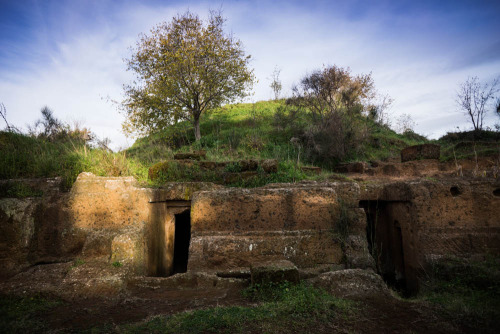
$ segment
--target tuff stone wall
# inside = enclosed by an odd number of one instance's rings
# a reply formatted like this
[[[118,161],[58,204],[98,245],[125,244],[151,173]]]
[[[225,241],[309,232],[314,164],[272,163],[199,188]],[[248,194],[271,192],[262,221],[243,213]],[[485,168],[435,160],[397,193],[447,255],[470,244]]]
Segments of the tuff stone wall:
[[[377,207],[379,224],[386,224],[385,229],[392,229],[389,233],[394,233],[394,226],[398,225],[401,231],[401,241],[404,255],[403,262],[404,270],[410,286],[416,289],[418,284],[418,276],[422,274],[432,262],[448,257],[476,258],[480,259],[489,255],[498,256],[500,252],[500,197],[495,195],[495,191],[500,188],[500,182],[488,180],[466,180],[458,179],[435,181],[431,180],[398,182],[391,182],[384,184],[366,184],[361,186],[360,198],[367,208],[370,202],[372,209]]]
[[[350,245],[348,256],[352,264],[364,262],[358,258],[369,258],[366,242],[366,238],[354,238],[361,233],[364,233],[363,229],[366,224],[366,216],[356,208],[342,201],[337,190],[345,191],[342,186],[337,188],[334,184],[318,184],[286,185],[281,184],[259,189],[228,189],[196,193],[193,197],[191,210],[192,228],[189,269],[196,270],[218,271],[237,268],[247,268],[253,262],[288,259],[299,267],[304,268],[326,265],[334,266],[344,264],[346,257],[345,245]],[[360,229],[352,229],[353,235],[341,235],[339,225],[352,223],[353,226],[362,225]],[[355,193],[360,190],[352,183],[349,190]],[[369,260],[364,266],[370,266]],[[341,216],[347,212],[346,217]]]
[[[167,200],[190,200],[193,193],[199,190],[214,189],[218,186],[205,183],[173,183],[159,190],[138,187],[137,182],[131,177],[97,177],[90,173],[81,173],[69,192],[62,192],[61,179],[35,180],[16,180],[16,182],[27,183],[42,190],[44,196],[24,199],[0,198],[0,277],[9,277],[16,274],[34,264],[72,261],[77,258],[86,261],[94,259],[111,262],[119,262],[130,267],[132,271],[138,274],[147,273],[150,256],[151,239],[157,237],[151,228],[154,212],[153,207],[156,202],[165,204]]]
[[[69,193],[60,191],[60,180],[37,181],[44,190],[42,197],[20,199],[0,198],[0,278],[9,277],[35,264],[71,261],[75,259],[96,260],[111,263],[118,261],[137,275],[164,275],[171,273],[175,227],[175,214],[191,209],[191,236],[189,249],[188,272],[228,272],[246,269],[254,262],[273,260],[288,260],[301,269],[325,266],[329,268],[375,268],[375,261],[371,254],[379,241],[386,253],[374,254],[380,271],[388,273],[401,272],[411,287],[416,285],[423,268],[433,261],[447,256],[480,257],[490,254],[498,256],[500,252],[500,182],[489,179],[469,180],[459,179],[388,182],[306,182],[295,184],[276,184],[254,189],[227,188],[207,183],[171,183],[160,189],[140,188],[133,178],[108,178],[82,173]],[[370,229],[376,229],[375,221],[379,222],[378,241],[369,239]],[[384,247],[399,243],[402,249]]]

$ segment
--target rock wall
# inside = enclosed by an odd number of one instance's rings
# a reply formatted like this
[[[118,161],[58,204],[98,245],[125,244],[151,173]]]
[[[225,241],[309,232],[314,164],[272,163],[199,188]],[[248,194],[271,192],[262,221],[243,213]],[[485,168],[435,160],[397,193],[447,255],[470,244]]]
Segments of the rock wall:
[[[215,272],[224,274],[246,270],[254,262],[273,260],[288,260],[301,269],[320,268],[375,268],[386,277],[402,282],[412,289],[417,289],[419,276],[429,263],[447,256],[472,257],[500,254],[500,181],[455,179],[396,182],[306,182],[295,184],[276,184],[254,189],[227,188],[207,183],[171,183],[160,189],[140,188],[133,178],[97,177],[88,173],[81,173],[70,192],[61,192],[58,179],[38,181],[44,196],[20,199],[0,198],[0,278],[10,277],[35,264],[71,261],[78,259],[85,261],[96,260],[110,263],[119,262],[138,275],[163,276],[186,270],[193,272]],[[176,239],[188,238],[182,249]],[[178,260],[180,252],[184,253],[185,260]]]
[[[151,226],[155,219],[155,202],[165,206],[168,200],[190,200],[193,193],[199,190],[214,189],[215,185],[204,183],[172,183],[162,189],[139,188],[133,177],[97,177],[90,173],[81,173],[69,192],[62,192],[60,179],[37,180],[36,184],[31,180],[16,180],[16,182],[28,183],[42,191],[43,196],[23,199],[9,198],[0,198],[0,276],[5,278],[16,274],[35,264],[66,262],[78,259],[85,261],[97,259],[129,266],[132,271],[138,274],[146,274],[153,259],[151,245],[155,246],[153,239],[158,237]]]
[[[352,264],[361,263],[360,258],[370,258],[367,249],[366,238],[354,238],[360,233],[364,233],[363,229],[366,224],[366,218],[362,212],[342,200],[334,184],[283,185],[254,189],[226,189],[207,192],[198,192],[193,196],[191,212],[192,226],[192,234],[189,264],[190,270],[220,271],[238,268],[248,268],[252,262],[287,259],[301,268],[315,267],[323,265],[343,265],[346,260],[346,245],[355,246],[349,248],[348,256]],[[340,224],[350,224],[362,226],[361,231],[353,229],[351,234],[347,231],[342,235]],[[355,184],[350,184],[351,192],[355,193],[359,191]],[[369,259],[366,265],[370,265]]]
[[[361,186],[361,204],[378,224],[380,229],[385,229],[385,237],[379,237],[379,241],[385,238],[385,246],[378,245],[385,250],[380,255],[379,264],[402,268],[410,289],[418,289],[418,276],[425,275],[425,271],[435,261],[448,257],[476,258],[480,259],[490,255],[497,257],[500,253],[500,198],[497,193],[500,186],[500,182],[488,180],[466,180],[458,179],[434,181],[429,180],[406,182],[393,182],[385,184],[366,184]],[[403,256],[402,260],[397,260],[397,255],[384,253],[393,251],[395,243],[400,243]],[[382,260],[386,256],[392,256],[392,263]],[[395,234],[399,228],[401,235],[396,238]]]

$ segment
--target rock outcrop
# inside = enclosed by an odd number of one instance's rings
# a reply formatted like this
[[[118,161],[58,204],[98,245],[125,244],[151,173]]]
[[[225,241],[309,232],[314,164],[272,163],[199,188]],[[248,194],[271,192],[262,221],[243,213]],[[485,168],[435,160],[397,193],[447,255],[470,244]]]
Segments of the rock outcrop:
[[[423,144],[419,145],[409,146],[401,151],[401,162],[405,162],[414,160],[431,159],[440,159],[440,145],[432,144]]]
[[[0,198],[0,279],[5,280],[22,272],[41,265],[69,263],[78,259],[87,264],[84,268],[111,268],[115,265],[128,275],[151,276],[165,276],[184,273],[202,273],[220,278],[249,280],[251,264],[287,261],[293,272],[308,278],[319,275],[323,272],[342,269],[377,270],[386,280],[413,290],[418,289],[418,280],[428,264],[445,257],[481,257],[500,254],[500,183],[495,179],[474,179],[452,178],[440,180],[424,179],[413,181],[388,180],[369,182],[304,182],[293,184],[273,184],[253,189],[229,188],[202,182],[170,183],[158,189],[140,187],[132,177],[97,177],[89,173],[81,173],[70,192],[61,191],[60,180],[30,181],[30,187],[40,187],[43,193],[40,197]],[[110,291],[122,291],[127,278],[117,278],[110,274],[103,282],[112,282]],[[341,280],[347,272],[325,275]],[[254,163],[249,161],[246,168],[253,168]],[[81,269],[71,272],[68,279],[77,273]]]

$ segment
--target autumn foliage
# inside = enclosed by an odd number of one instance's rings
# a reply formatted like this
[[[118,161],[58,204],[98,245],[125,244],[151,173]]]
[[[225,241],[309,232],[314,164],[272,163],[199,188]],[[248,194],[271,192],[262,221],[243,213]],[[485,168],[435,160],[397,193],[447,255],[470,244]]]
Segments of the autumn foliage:
[[[124,87],[126,98],[122,103],[127,119],[123,126],[126,133],[149,134],[182,120],[187,120],[193,123],[196,141],[201,138],[200,126],[200,115],[205,111],[246,96],[247,91],[251,88],[254,79],[253,70],[249,69],[250,56],[245,54],[241,42],[223,31],[224,19],[220,13],[212,12],[206,23],[193,13],[188,12],[173,18],[171,22],[161,24],[152,29],[150,35],[142,35],[135,48],[132,57],[127,60],[128,68],[136,74],[137,80],[132,84]]]

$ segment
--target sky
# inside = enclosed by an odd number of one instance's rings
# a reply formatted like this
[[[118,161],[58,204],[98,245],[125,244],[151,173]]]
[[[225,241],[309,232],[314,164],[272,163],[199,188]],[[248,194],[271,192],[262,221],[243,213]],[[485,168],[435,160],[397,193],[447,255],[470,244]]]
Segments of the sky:
[[[372,73],[378,93],[393,97],[394,101],[389,111],[393,121],[403,114],[409,114],[416,123],[415,131],[435,139],[449,131],[471,129],[470,121],[459,110],[455,101],[459,84],[474,75],[484,82],[489,82],[500,75],[500,1],[423,0],[378,1],[372,0],[310,1],[158,1],[64,0],[0,0],[0,102],[6,106],[8,123],[22,128],[39,118],[41,107],[48,106],[59,119],[69,123],[78,122],[89,128],[100,137],[109,137],[114,150],[130,146],[135,139],[126,137],[120,130],[124,117],[110,100],[121,101],[123,97],[123,85],[134,81],[134,73],[127,71],[124,59],[129,58],[140,34],[149,32],[152,27],[188,10],[206,18],[210,9],[221,9],[227,20],[226,30],[242,41],[246,53],[252,56],[251,66],[258,81],[246,102],[272,99],[270,77],[276,65],[280,70],[284,96],[291,95],[291,86],[313,70],[332,65],[350,68],[354,74]],[[492,126],[500,120],[490,110],[485,121],[486,126]]]

